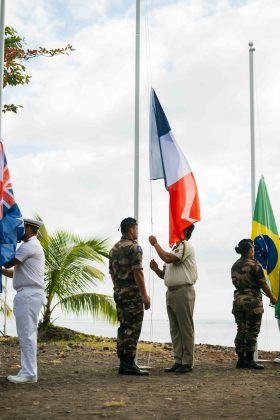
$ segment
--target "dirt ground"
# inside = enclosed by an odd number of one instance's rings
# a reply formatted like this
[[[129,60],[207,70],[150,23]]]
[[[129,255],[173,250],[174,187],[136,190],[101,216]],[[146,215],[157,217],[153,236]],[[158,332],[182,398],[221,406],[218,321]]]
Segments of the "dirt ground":
[[[261,371],[235,369],[235,355],[232,348],[201,344],[196,346],[196,362],[193,372],[185,374],[165,373],[163,368],[172,364],[172,352],[170,344],[139,344],[139,364],[147,365],[150,352],[150,377],[137,377],[117,375],[118,360],[114,351],[115,344],[107,339],[101,339],[79,343],[39,344],[38,349],[39,371],[39,381],[35,384],[16,385],[8,382],[5,377],[10,374],[16,374],[19,368],[19,347],[15,340],[0,340],[1,363],[0,368],[0,419],[96,419],[104,417],[110,419],[200,419],[280,419],[280,365],[271,363],[276,352],[260,352],[259,357],[271,360],[265,363],[265,370]]]

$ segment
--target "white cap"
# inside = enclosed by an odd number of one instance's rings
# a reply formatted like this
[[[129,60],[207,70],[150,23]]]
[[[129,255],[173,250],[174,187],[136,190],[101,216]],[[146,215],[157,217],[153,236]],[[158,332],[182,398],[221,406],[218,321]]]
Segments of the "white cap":
[[[34,227],[38,229],[42,226],[43,226],[43,222],[37,220],[25,218],[22,220],[24,220],[24,224]]]

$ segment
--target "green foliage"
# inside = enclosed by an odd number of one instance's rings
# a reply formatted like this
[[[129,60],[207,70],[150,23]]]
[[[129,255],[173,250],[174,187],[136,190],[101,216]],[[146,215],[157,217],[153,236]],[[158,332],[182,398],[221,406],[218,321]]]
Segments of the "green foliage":
[[[4,313],[4,301],[1,297],[0,300],[0,313]],[[12,314],[12,310],[10,306],[6,304],[7,317],[10,317]]]
[[[59,230],[50,235],[44,226],[40,228],[38,237],[45,253],[45,275],[47,299],[43,311],[43,318],[42,325],[48,325],[51,321],[51,316],[54,309],[58,306],[65,311],[69,311],[77,315],[84,313],[88,313],[95,317],[100,316],[113,322],[116,322],[116,312],[114,303],[111,297],[106,295],[94,293],[90,289],[104,279],[104,274],[96,267],[96,263],[100,264],[104,264],[104,258],[108,258],[108,252],[106,241],[93,238],[87,240],[83,240],[76,234],[62,230]],[[36,219],[41,220],[38,215]]]
[[[6,26],[5,31],[4,65],[3,86],[14,86],[27,84],[30,82],[31,76],[26,73],[26,68],[24,63],[32,58],[43,56],[44,57],[52,57],[58,55],[68,54],[75,49],[69,44],[63,48],[48,49],[44,47],[40,47],[36,49],[24,49],[25,39],[18,35],[17,31],[14,28]],[[4,106],[2,111],[6,112],[10,111],[16,113],[20,105],[8,104]]]
[[[20,108],[24,108],[20,105],[8,104],[4,104],[2,111],[3,113],[10,112],[17,113],[19,107]]]

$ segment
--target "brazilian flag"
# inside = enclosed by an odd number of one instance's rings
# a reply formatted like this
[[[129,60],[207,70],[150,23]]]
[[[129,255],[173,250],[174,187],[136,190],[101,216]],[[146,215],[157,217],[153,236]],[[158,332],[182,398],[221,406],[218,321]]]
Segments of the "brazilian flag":
[[[255,257],[261,264],[268,278],[273,295],[278,299],[275,309],[275,314],[276,318],[280,318],[279,282],[280,258],[280,242],[278,233],[269,197],[263,175],[259,183],[257,197],[254,212],[252,227],[252,233],[251,237],[254,242],[255,250]]]

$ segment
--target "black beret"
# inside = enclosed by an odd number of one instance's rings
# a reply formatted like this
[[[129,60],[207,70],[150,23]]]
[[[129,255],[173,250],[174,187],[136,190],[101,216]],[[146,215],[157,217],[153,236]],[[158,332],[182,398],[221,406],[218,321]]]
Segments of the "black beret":
[[[137,225],[137,221],[136,219],[131,217],[128,217],[124,219],[121,222],[120,227],[123,228],[135,225]]]

